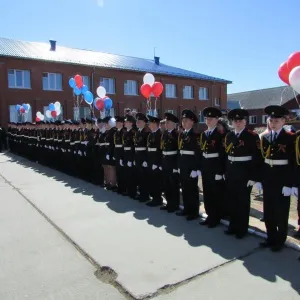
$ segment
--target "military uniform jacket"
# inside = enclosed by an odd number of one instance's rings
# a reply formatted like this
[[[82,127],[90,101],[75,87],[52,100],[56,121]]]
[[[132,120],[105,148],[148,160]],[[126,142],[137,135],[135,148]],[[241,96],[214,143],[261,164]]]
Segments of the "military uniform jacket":
[[[149,133],[147,141],[147,152],[148,150],[147,157],[148,166],[151,170],[153,165],[160,167],[161,167],[162,160],[161,141],[162,133],[160,129],[157,130],[157,131]]]
[[[124,159],[124,155],[123,138],[124,132],[127,131],[123,128],[119,130],[117,130],[115,131],[114,136],[114,157],[116,161],[119,161]]]
[[[130,130],[125,131],[123,137],[124,155],[124,159],[125,163],[130,162],[132,162],[133,163],[135,155],[134,139],[135,131],[134,129],[130,129]]]
[[[143,162],[147,162],[147,143],[149,132],[148,133],[144,127],[142,130],[137,130],[134,136],[135,154],[135,163],[137,167],[142,167]]]
[[[265,182],[271,181],[273,183],[275,182],[284,186],[291,187],[297,184],[297,180],[299,180],[296,175],[295,152],[295,145],[296,137],[295,133],[287,132],[283,128],[276,139],[277,140],[272,139],[272,132],[269,132],[261,136],[261,155],[264,161],[263,166],[264,173],[263,171],[262,181]]]
[[[202,157],[201,155],[200,166],[202,172],[209,172],[215,174],[221,175],[225,173],[225,167],[226,157],[225,153],[224,142],[225,136],[223,135],[215,128],[208,136],[208,130],[201,133],[199,139],[199,143],[201,151]]]
[[[171,132],[165,131],[162,135],[161,139],[162,157],[162,168],[164,171],[168,171],[173,174],[173,169],[178,169],[178,133],[174,128]]]
[[[114,135],[116,131],[116,128],[114,127],[110,129],[106,132],[105,139],[105,155],[109,155],[111,161],[113,159],[114,155]]]
[[[261,169],[260,171],[262,160],[260,150],[260,142],[258,134],[257,134],[252,131],[245,128],[237,138],[236,134],[234,132],[230,132],[226,135],[225,142],[225,150],[227,154],[226,174],[230,176],[231,180],[241,180],[245,181],[247,180],[251,180],[256,182],[261,181]]]
[[[180,170],[181,175],[189,177],[192,171],[195,171],[200,170],[200,164],[201,156],[200,149],[198,141],[199,136],[194,132],[193,128],[188,132],[184,132],[180,133],[178,140],[178,147],[179,151],[178,162],[178,166]]]

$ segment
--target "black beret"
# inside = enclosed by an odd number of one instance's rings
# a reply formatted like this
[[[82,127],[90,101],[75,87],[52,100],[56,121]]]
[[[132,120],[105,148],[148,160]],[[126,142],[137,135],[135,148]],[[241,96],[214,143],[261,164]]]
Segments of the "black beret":
[[[137,113],[136,116],[136,120],[141,120],[145,122],[148,122],[148,120],[146,116],[142,113]]]
[[[281,118],[289,114],[288,110],[285,108],[281,106],[276,105],[273,105],[265,107],[264,112],[271,118]]]
[[[149,121],[149,122],[154,123],[160,123],[161,119],[156,117],[150,116],[152,115],[147,115],[147,117]]]
[[[229,110],[228,117],[229,119],[234,120],[242,120],[249,116],[249,114],[247,110],[243,109],[234,109],[230,111]]]
[[[125,119],[125,118],[120,116],[116,116],[116,118],[115,116],[116,122],[120,122],[123,123]]]
[[[165,120],[171,121],[175,123],[178,123],[179,121],[179,119],[174,115],[168,112],[167,112],[163,115],[165,116]]]
[[[204,108],[202,112],[204,117],[219,118],[222,116],[222,113],[218,108],[214,107],[207,107],[205,108]]]
[[[127,121],[128,122],[135,123],[136,121],[134,117],[130,115],[128,115],[126,116],[124,121],[126,122]]]

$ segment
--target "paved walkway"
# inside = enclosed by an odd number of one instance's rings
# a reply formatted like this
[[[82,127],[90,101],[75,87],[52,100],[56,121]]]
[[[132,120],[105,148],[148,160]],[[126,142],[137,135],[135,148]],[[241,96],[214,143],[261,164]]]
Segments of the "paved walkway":
[[[198,225],[198,222],[186,222],[184,219],[144,205],[128,198],[122,197],[85,182],[15,156],[1,155],[0,156],[0,204],[0,247],[2,255],[0,262],[0,300],[23,299],[65,299],[143,299],[147,297],[161,299],[225,299],[300,299],[300,263],[297,259],[300,253],[287,248],[281,253],[274,254],[267,250],[257,249],[259,239],[253,236],[240,240],[223,235],[224,226],[209,230]]]

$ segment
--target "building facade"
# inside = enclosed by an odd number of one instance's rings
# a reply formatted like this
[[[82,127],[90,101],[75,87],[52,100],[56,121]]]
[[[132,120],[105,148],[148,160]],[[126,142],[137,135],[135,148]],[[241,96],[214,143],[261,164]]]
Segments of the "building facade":
[[[55,40],[49,43],[38,43],[17,41],[0,38],[0,123],[20,121],[20,117],[14,108],[16,104],[29,103],[32,110],[28,112],[27,121],[33,121],[37,111],[45,112],[49,103],[59,101],[62,106],[62,118],[74,119],[75,96],[68,83],[69,79],[76,74],[82,75],[86,84],[96,98],[96,88],[101,85],[106,88],[107,94],[113,101],[113,107],[110,113],[114,115],[118,114],[123,115],[126,108],[139,112],[148,113],[146,106],[146,100],[140,95],[140,88],[143,83],[143,77],[145,73],[150,72],[155,76],[156,81],[160,81],[164,87],[164,92],[156,101],[156,107],[159,115],[166,111],[179,115],[183,109],[188,108],[200,115],[200,122],[205,122],[201,112],[206,106],[214,106],[225,110],[227,103],[227,85],[229,81],[168,66],[160,63],[157,57],[153,60],[135,58],[63,47],[57,46]],[[91,109],[82,101],[80,109],[80,117],[91,117]],[[99,117],[100,112],[94,109],[95,117]],[[155,100],[152,98],[151,103],[154,110]]]

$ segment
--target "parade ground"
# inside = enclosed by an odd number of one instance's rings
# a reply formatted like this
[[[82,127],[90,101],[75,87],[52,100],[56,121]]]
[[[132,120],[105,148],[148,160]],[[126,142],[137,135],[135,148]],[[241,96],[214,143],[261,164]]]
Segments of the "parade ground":
[[[198,221],[187,222],[185,219],[145,205],[129,198],[121,196],[101,188],[17,156],[7,153],[0,156],[0,300],[67,300],[71,299],[80,300],[151,299],[168,300],[221,299],[225,300],[264,299],[289,300],[300,299],[300,253],[288,247],[278,254],[258,247],[261,238],[251,235],[242,240],[224,235],[225,225],[212,229],[200,226]]]

